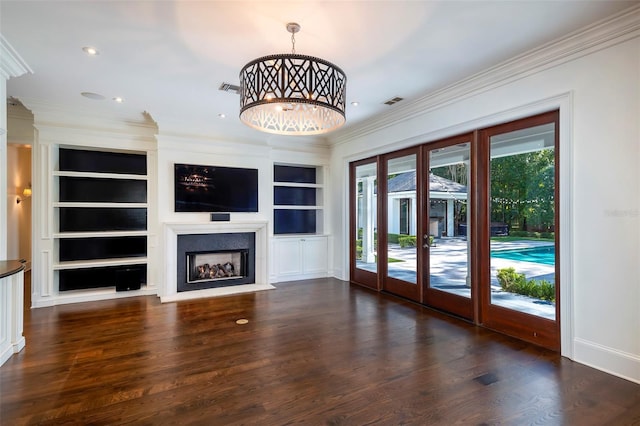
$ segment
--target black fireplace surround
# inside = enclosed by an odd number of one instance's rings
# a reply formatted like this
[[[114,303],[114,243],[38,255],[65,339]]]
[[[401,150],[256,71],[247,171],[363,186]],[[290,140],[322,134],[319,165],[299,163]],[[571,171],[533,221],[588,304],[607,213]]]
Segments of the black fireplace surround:
[[[177,240],[177,278],[177,291],[180,292],[249,284],[255,283],[255,233],[251,232],[245,233],[223,233],[201,234],[192,234],[178,235]],[[236,250],[247,250],[248,252],[245,272],[245,276],[228,280],[218,280],[187,283],[187,255],[194,253],[219,252],[235,251]]]

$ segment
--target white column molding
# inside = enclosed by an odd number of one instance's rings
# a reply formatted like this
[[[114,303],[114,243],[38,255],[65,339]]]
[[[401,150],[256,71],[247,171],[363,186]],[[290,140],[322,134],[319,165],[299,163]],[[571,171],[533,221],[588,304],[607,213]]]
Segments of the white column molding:
[[[455,234],[454,223],[454,208],[455,200],[453,199],[447,199],[447,214],[446,235],[450,237],[454,236]]]
[[[373,214],[375,210],[375,204],[374,185],[375,175],[362,180],[363,186],[363,210],[365,208],[363,220],[363,242],[362,247],[363,249],[362,258],[365,263],[375,263],[374,232],[374,219]]]
[[[0,172],[0,204],[0,241],[0,260],[7,258],[7,201],[8,197],[7,188],[7,178],[6,174],[7,166],[7,106],[5,101],[7,97],[6,88],[6,83],[9,78],[18,77],[26,73],[34,73],[31,69],[4,37],[0,33],[0,99],[3,99],[0,103]]]

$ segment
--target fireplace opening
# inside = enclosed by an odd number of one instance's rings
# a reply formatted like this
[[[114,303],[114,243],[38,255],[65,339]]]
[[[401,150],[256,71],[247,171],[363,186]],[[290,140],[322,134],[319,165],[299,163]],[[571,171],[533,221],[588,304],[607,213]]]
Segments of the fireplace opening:
[[[230,251],[214,251],[191,253],[186,253],[186,286],[210,282],[226,281],[242,279],[247,277],[247,267],[249,250],[234,250]]]

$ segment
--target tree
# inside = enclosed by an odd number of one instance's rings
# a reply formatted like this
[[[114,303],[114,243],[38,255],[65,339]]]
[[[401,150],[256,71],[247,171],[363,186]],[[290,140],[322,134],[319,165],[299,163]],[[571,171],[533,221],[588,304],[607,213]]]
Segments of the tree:
[[[537,151],[491,159],[491,220],[507,223],[511,229],[516,228],[523,230],[548,231],[553,230],[554,224],[555,155],[553,149],[546,149]]]

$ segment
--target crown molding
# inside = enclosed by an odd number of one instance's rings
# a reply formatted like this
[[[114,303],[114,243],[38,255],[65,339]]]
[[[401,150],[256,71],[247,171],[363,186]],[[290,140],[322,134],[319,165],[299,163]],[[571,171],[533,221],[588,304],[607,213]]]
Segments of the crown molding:
[[[156,135],[159,151],[172,151],[218,155],[225,155],[247,157],[265,157],[269,155],[270,148],[263,143],[257,143],[250,141],[236,141],[214,137],[195,134],[161,132]]]
[[[521,79],[559,65],[640,36],[640,4],[545,44],[460,81],[442,88],[401,106],[391,112],[383,113],[369,119],[354,127],[334,132],[329,138],[329,142],[334,146],[346,143],[353,139],[365,136],[431,111]]]
[[[322,137],[306,136],[276,135],[271,135],[266,142],[271,148],[306,153],[312,153],[321,155],[329,153],[330,146],[326,138]]]
[[[45,124],[33,124],[36,131],[36,135],[35,143],[39,145],[45,145],[56,144],[69,147],[76,146],[88,149],[96,149],[109,148],[110,150],[137,151],[155,151],[157,147],[155,136],[151,133],[144,134],[140,133],[135,134],[116,131],[117,132],[110,131],[106,129],[94,129],[60,126],[52,126]]]
[[[18,77],[26,73],[34,74],[32,70],[26,62],[0,33],[0,74],[7,80],[12,77]]]
[[[38,128],[71,128],[81,131],[92,132],[125,133],[133,136],[138,135],[155,135],[158,131],[157,125],[151,116],[145,111],[140,112],[137,119],[122,115],[91,112],[74,109],[61,105],[28,98],[17,98],[33,115],[34,126]]]
[[[127,118],[112,116],[98,115],[84,111],[73,110],[60,105],[33,100],[20,98],[20,102],[33,114],[33,126],[36,131],[35,144],[58,144],[64,146],[79,146],[98,149],[106,147],[112,149],[150,151],[156,150],[156,135],[158,131],[155,123],[148,113],[141,112],[137,121]]]

